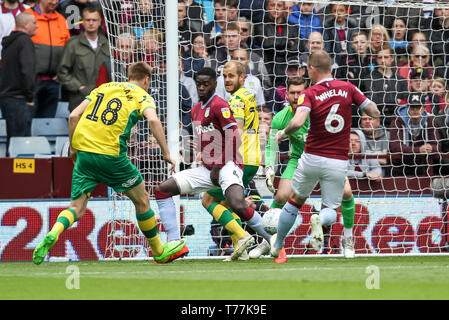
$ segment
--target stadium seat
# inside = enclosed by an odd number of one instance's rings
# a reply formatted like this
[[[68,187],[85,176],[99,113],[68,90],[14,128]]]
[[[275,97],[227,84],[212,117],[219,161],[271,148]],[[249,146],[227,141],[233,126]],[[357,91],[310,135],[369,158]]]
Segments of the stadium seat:
[[[63,118],[68,119],[70,114],[69,110],[68,109],[68,102],[63,101],[59,101],[57,107],[55,118]]]
[[[33,136],[31,137],[11,137],[8,150],[11,158],[23,157],[26,158],[47,158],[52,156],[50,144],[46,137],[39,137]]]
[[[67,136],[58,136],[57,138],[56,136],[55,149],[55,156],[62,156],[62,152],[65,144],[69,141],[69,137]]]
[[[31,128],[31,136],[43,136],[47,138],[50,144],[52,152],[55,153],[55,145],[57,136],[68,136],[68,123],[67,119],[63,118],[33,118]]]
[[[6,124],[6,120],[4,119],[0,119],[0,157],[5,157],[6,155],[6,145],[7,141]]]
[[[61,118],[32,118],[31,135],[34,136],[45,136],[50,141],[56,141],[57,136],[68,136],[68,120]]]

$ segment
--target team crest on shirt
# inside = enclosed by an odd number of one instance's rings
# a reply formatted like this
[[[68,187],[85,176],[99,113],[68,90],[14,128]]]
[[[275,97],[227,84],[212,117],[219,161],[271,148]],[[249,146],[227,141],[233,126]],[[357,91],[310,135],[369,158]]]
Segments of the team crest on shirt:
[[[305,97],[305,94],[301,94],[298,99],[297,104],[297,105],[301,105],[304,101]]]
[[[205,112],[205,117],[208,117],[210,112],[210,108],[207,108]]]
[[[231,107],[234,108],[244,108],[244,104],[239,102],[235,102],[237,103],[233,103]]]
[[[227,107],[225,108],[221,108],[221,110],[223,117],[227,119],[228,118],[231,116],[231,112],[229,108]]]

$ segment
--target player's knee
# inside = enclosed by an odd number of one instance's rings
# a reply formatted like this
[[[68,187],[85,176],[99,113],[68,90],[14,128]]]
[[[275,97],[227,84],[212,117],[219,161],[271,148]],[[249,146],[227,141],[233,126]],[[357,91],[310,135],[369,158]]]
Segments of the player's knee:
[[[209,207],[208,202],[206,199],[202,198],[202,204],[203,208],[207,209]]]
[[[347,188],[345,187],[343,195],[343,200],[350,200],[352,197],[353,196],[351,188]]]
[[[170,195],[171,196],[178,195],[179,193],[179,189],[177,185],[175,180],[173,178],[169,178],[169,179],[163,182],[155,188],[155,192],[157,192]]]
[[[76,221],[79,221],[84,215],[86,207],[81,207],[71,206],[70,209],[74,210],[76,214]]]
[[[141,198],[137,199],[136,200],[134,203],[136,210],[137,213],[143,213],[147,212],[150,208],[148,200],[148,197],[144,198],[146,199]]]
[[[202,199],[202,204],[205,209],[208,209],[210,205],[214,202],[214,199],[211,197],[205,195]]]
[[[240,217],[244,215],[245,211],[248,206],[247,206],[243,191],[243,187],[239,185],[232,185],[225,191],[227,201],[230,207],[236,214],[240,216]]]
[[[295,204],[300,209],[305,202],[307,198],[303,198],[298,195],[294,192],[292,191],[286,201],[287,202],[289,200]]]
[[[245,199],[241,199],[240,201],[231,201],[229,204],[232,210],[240,217],[244,217],[245,213],[246,210],[248,206],[247,205]]]
[[[343,199],[345,200],[349,200],[351,199],[353,195],[351,186],[348,180],[346,179],[345,185],[344,188]]]
[[[289,195],[288,193],[281,193],[283,192],[279,193],[279,192],[277,193],[275,198],[277,203],[280,204],[284,204],[288,201]]]

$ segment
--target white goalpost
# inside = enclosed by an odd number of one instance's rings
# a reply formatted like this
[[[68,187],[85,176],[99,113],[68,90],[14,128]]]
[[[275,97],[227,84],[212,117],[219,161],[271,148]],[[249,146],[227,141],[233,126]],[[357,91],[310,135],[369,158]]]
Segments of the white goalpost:
[[[449,186],[444,178],[449,175],[445,130],[449,124],[449,85],[449,43],[435,26],[446,23],[449,29],[449,1],[406,1],[310,0],[313,11],[308,14],[298,1],[274,0],[264,2],[282,2],[281,12],[271,12],[269,8],[238,8],[239,1],[228,0],[224,2],[228,21],[238,25],[240,43],[236,49],[224,36],[224,25],[219,22],[210,29],[205,17],[213,15],[214,8],[210,1],[195,0],[178,10],[178,0],[100,0],[106,22],[111,51],[112,76],[114,81],[125,81],[127,66],[136,61],[147,61],[154,69],[150,93],[156,101],[157,110],[165,129],[171,156],[177,160],[176,170],[196,166],[191,150],[191,125],[188,121],[189,110],[197,100],[193,77],[199,67],[212,66],[219,76],[223,65],[237,49],[244,48],[248,54],[247,73],[255,77],[252,89],[261,88],[259,110],[261,144],[263,153],[273,116],[288,104],[285,99],[285,76],[307,76],[304,65],[309,51],[313,49],[311,32],[319,36],[315,41],[329,52],[334,62],[334,78],[352,82],[379,106],[382,116],[378,129],[361,122],[368,120],[356,110],[353,111],[353,127],[367,144],[350,154],[352,168],[350,180],[355,200],[354,240],[356,256],[447,254],[449,250],[449,222],[446,191]],[[187,238],[191,258],[214,258],[232,253],[232,242],[227,234],[204,208],[198,195],[184,195],[174,198],[181,231]],[[152,255],[147,242],[138,229],[133,205],[125,196],[110,191],[110,218],[105,259],[146,259]],[[322,256],[342,254],[343,217],[339,208],[337,222],[328,230],[323,251],[315,252],[310,245],[310,217],[321,204],[318,187],[298,214],[297,222],[286,239],[285,248],[289,256]],[[144,176],[152,208],[158,217],[158,209],[153,196],[153,188],[170,176],[147,125],[141,120],[129,144],[129,156]],[[266,188],[264,172],[260,167],[249,194],[257,194],[262,198],[256,202],[262,216],[276,197]],[[413,103],[410,97],[417,94],[425,106],[421,123],[400,125],[411,118],[407,107]],[[276,187],[287,165],[291,148],[285,143],[276,154]],[[346,7],[346,18],[341,26],[336,16],[339,6]],[[285,22],[271,34],[270,16]],[[373,178],[366,172],[371,169],[381,175]],[[430,151],[420,152],[420,146],[429,144]],[[161,239],[165,240],[164,228],[160,226]],[[386,133],[385,138],[377,138],[381,130]],[[296,36],[287,33],[286,28],[297,32]],[[178,21],[184,11],[187,16]]]

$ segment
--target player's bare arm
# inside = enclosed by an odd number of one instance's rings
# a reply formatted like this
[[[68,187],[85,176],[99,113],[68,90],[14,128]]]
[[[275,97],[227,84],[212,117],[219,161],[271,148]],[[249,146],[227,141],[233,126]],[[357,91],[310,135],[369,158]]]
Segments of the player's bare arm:
[[[379,118],[380,116],[380,111],[379,111],[377,106],[375,102],[371,101],[367,104],[367,105],[363,107],[363,111],[367,113],[370,117],[375,118]]]
[[[170,173],[173,173],[175,169],[175,162],[171,158],[166,139],[162,125],[157,115],[156,111],[152,108],[148,108],[144,110],[144,116],[147,118],[151,131],[156,139],[161,149],[164,161],[171,164]]]
[[[243,135],[244,121],[245,120],[239,119],[235,119],[237,123],[238,129],[241,137]]]
[[[275,139],[278,144],[289,135],[300,129],[304,124],[305,123],[310,112],[309,109],[302,108],[298,108],[296,111],[294,116],[290,122],[285,129],[281,130],[276,133]]]
[[[69,132],[70,149],[69,154],[73,161],[74,163],[76,160],[76,151],[72,146],[72,140],[73,134],[78,123],[81,118],[82,115],[87,107],[90,103],[89,99],[85,99],[70,113],[69,120],[69,124],[68,128]]]

